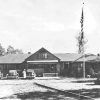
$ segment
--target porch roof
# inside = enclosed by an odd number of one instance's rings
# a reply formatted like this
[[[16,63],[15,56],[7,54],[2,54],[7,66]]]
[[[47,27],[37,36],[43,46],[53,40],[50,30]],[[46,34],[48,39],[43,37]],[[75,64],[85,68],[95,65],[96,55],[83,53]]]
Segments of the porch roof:
[[[59,61],[57,60],[37,60],[33,61],[27,61],[27,63],[33,64],[37,64],[48,63],[48,64],[57,63]]]
[[[71,62],[72,60],[72,62],[76,60],[77,59],[82,56],[81,54],[73,53],[55,53],[54,55],[58,57],[58,59],[59,57],[61,61],[67,62]]]
[[[80,62],[86,61],[87,62],[91,62],[95,61],[96,63],[97,56],[92,54],[93,55],[85,55],[85,59],[83,56],[81,57],[77,60],[75,61]],[[100,57],[99,56],[99,58],[100,58]],[[99,60],[100,62],[100,59]]]
[[[100,56],[96,56],[92,59],[88,60],[90,62],[100,62]]]
[[[26,61],[29,62],[58,62],[58,60],[36,60],[34,61]]]

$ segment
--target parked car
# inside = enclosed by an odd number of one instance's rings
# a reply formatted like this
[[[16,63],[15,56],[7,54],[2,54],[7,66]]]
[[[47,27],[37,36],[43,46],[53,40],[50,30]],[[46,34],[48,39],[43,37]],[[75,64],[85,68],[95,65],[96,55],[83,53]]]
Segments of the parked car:
[[[28,69],[26,74],[26,78],[30,79],[34,79],[36,76],[36,75],[33,69]]]
[[[9,70],[9,73],[6,75],[7,79],[18,79],[19,77],[19,73],[18,75],[17,70]]]

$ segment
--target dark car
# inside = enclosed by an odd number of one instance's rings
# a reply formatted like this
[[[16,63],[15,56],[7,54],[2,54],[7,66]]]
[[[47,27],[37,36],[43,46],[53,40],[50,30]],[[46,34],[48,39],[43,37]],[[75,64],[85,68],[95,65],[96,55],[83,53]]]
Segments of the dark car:
[[[36,76],[36,75],[33,69],[28,69],[26,74],[26,78],[30,79],[34,79]]]

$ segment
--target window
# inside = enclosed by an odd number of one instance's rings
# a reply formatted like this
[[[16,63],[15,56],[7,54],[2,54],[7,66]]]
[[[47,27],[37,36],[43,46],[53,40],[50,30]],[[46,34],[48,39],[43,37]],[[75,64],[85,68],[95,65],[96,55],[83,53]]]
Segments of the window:
[[[39,56],[40,59],[47,59],[47,55],[48,57],[47,53],[40,53]]]
[[[44,53],[43,56],[43,58],[47,59],[47,53]]]

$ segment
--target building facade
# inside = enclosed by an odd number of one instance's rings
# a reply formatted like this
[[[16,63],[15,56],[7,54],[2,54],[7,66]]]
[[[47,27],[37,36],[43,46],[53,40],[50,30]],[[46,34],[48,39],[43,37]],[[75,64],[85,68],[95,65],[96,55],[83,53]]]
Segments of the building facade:
[[[73,53],[57,53],[53,54],[44,48],[39,49],[37,52],[36,52],[33,54],[11,54],[4,56],[0,57],[0,70],[3,74],[4,78],[8,72],[9,74],[9,70],[17,70],[17,73],[18,71],[20,77],[22,77],[22,72],[25,68],[27,72],[31,72],[33,71],[35,72],[37,77],[57,76],[78,77],[83,77],[83,60],[82,55]],[[96,70],[95,68],[98,68],[97,66],[99,63],[96,65],[96,62],[94,62],[94,63],[89,60],[92,60],[97,57],[94,55],[89,55],[91,56],[87,56],[86,59],[85,63],[86,67],[86,76],[90,74],[91,74],[91,70],[92,72]],[[95,67],[94,66],[95,64]]]

